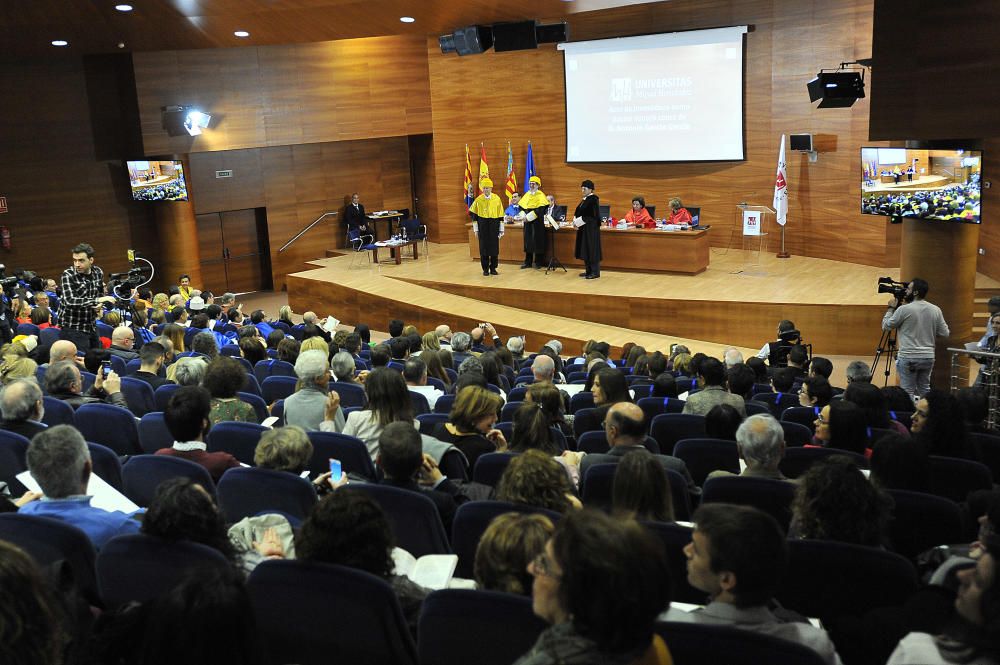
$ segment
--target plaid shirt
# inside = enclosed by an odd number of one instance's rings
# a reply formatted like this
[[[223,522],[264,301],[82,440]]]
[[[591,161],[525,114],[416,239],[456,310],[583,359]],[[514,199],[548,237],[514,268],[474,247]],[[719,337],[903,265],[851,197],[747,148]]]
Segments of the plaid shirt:
[[[78,273],[72,266],[62,273],[61,280],[60,313],[61,327],[84,332],[90,334],[95,328],[97,299],[105,295],[105,288],[102,269],[92,265],[89,275]]]

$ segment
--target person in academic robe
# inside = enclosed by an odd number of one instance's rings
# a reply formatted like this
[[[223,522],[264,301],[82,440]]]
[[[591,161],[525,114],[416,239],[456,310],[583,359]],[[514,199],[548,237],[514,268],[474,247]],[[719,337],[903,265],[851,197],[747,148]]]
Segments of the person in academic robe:
[[[493,182],[485,177],[481,182],[483,193],[475,199],[469,209],[470,214],[473,220],[473,229],[478,236],[483,276],[498,275],[499,238],[504,234],[503,220],[504,216],[504,209],[500,197],[492,193]]]
[[[351,203],[346,206],[345,211],[345,220],[349,230],[356,230],[360,233],[365,234],[373,234],[370,224],[370,220],[367,218],[364,206],[360,202],[358,193],[353,193],[351,197]]]
[[[574,223],[577,227],[575,257],[583,261],[585,265],[585,272],[579,276],[588,279],[596,279],[600,277],[600,261],[602,257],[600,230],[601,221],[599,206],[599,198],[594,192],[594,183],[588,179],[581,182],[581,189],[583,196],[574,213]]]
[[[638,228],[651,228],[655,227],[655,222],[645,206],[644,197],[637,196],[632,199],[632,208],[627,213],[625,218],[627,223]]]
[[[535,268],[542,268],[547,248],[547,239],[544,222],[544,217],[549,205],[546,195],[541,191],[541,179],[537,176],[531,176],[529,180],[529,189],[520,199],[518,205],[520,210],[524,215],[524,224],[523,231],[525,258],[522,269],[530,268],[534,262]]]
[[[689,211],[683,207],[681,200],[678,198],[674,198],[670,200],[669,205],[671,210],[668,221],[671,224],[690,224],[692,221],[692,217]]]

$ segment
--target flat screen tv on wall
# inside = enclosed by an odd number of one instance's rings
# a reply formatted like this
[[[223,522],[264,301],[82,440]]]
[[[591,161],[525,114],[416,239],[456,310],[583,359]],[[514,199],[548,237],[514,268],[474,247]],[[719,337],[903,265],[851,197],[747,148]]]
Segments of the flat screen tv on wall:
[[[981,201],[980,194],[982,151],[959,149],[922,149],[861,147],[861,176],[862,180],[861,209],[862,214],[887,216],[895,218],[912,218],[977,224],[981,222]]]
[[[150,161],[128,161],[127,166],[133,200],[140,201],[188,201],[188,195],[182,162],[176,161]]]

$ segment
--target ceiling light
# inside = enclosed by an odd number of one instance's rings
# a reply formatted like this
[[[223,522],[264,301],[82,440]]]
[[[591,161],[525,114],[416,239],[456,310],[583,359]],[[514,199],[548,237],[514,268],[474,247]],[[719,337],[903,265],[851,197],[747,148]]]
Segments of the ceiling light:
[[[404,23],[411,23],[415,22],[415,18],[408,16],[404,16],[399,18],[399,20]]]
[[[51,40],[51,45],[58,47],[63,47],[68,46],[68,41],[59,39],[55,40]]]
[[[234,36],[241,38],[247,38],[251,35],[248,31],[242,30],[238,30],[234,32]]]
[[[128,4],[119,4],[115,6],[116,10],[120,12],[129,12],[133,10],[133,6]]]

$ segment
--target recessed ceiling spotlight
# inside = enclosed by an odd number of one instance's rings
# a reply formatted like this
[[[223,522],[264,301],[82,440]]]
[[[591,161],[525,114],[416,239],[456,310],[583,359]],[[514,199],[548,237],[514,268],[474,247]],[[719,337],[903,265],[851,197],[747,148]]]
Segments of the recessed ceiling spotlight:
[[[63,47],[68,46],[68,41],[59,39],[55,40],[51,40],[51,45],[58,47]]]
[[[250,36],[250,32],[243,30],[238,30],[234,32],[234,36],[241,38],[246,38]]]
[[[133,10],[133,6],[128,4],[119,4],[115,6],[116,10],[120,12],[129,12]]]
[[[399,20],[404,23],[411,23],[415,22],[415,18],[408,16],[404,16],[399,18]]]

